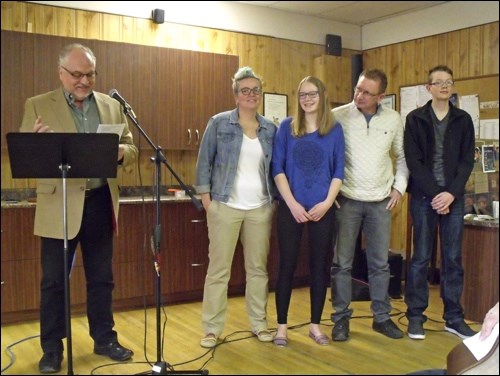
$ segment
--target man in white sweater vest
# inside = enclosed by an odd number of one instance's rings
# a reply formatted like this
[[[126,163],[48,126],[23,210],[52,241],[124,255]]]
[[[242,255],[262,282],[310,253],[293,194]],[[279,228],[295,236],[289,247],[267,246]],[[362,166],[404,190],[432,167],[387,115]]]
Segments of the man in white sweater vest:
[[[336,213],[336,245],[331,272],[332,301],[334,312],[331,316],[333,322],[332,339],[336,341],[346,341],[349,336],[349,321],[353,312],[350,306],[352,295],[352,279],[351,272],[358,235],[362,229],[366,246],[369,285],[374,330],[394,339],[403,337],[403,333],[389,317],[392,309],[388,290],[390,278],[388,259],[392,216],[391,211],[400,203],[407,186],[409,173],[406,164],[403,147],[404,127],[399,113],[380,104],[387,86],[387,78],[383,70],[373,69],[361,72],[354,93],[353,102],[332,110],[335,118],[343,127],[345,138],[345,179],[337,199],[339,207]]]

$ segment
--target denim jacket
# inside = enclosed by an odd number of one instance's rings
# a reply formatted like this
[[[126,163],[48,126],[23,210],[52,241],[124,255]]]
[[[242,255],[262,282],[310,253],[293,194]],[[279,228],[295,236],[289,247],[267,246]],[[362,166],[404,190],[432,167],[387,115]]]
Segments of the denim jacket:
[[[243,137],[243,130],[238,121],[238,108],[231,111],[223,112],[213,116],[208,123],[201,142],[196,168],[196,184],[195,188],[198,194],[211,192],[211,199],[223,202],[228,201],[235,179]],[[264,167],[266,190],[270,202],[274,200],[276,189],[270,171],[270,164],[272,157],[273,140],[277,129],[276,125],[257,113],[258,126],[257,135],[263,150],[265,160]]]

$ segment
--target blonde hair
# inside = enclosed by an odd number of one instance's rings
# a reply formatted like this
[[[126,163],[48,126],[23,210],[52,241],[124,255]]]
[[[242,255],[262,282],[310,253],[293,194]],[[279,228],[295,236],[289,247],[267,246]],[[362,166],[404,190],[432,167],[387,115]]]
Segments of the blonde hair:
[[[299,84],[297,90],[297,103],[294,117],[291,124],[292,136],[299,137],[306,135],[305,113],[300,104],[299,95],[300,89],[303,84],[307,82],[312,84],[317,87],[319,96],[318,117],[318,131],[321,136],[323,136],[330,132],[335,126],[335,121],[330,105],[326,88],[322,81],[318,78],[313,76],[306,76]]]

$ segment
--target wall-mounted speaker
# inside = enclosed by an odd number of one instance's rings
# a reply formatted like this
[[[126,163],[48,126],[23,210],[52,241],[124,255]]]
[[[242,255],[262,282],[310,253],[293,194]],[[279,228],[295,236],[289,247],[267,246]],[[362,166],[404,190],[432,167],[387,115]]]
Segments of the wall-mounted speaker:
[[[327,34],[326,37],[325,49],[325,53],[328,55],[341,56],[342,51],[342,47],[341,36],[337,35]]]
[[[164,22],[164,10],[162,9],[154,9],[152,12],[152,19],[155,24],[163,24]]]

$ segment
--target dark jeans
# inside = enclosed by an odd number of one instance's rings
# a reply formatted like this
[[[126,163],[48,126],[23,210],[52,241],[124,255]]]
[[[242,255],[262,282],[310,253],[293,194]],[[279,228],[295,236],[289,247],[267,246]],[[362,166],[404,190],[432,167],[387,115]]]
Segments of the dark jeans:
[[[303,230],[306,223],[297,223],[285,202],[280,202],[277,211],[277,228],[280,254],[279,271],[275,297],[276,301],[278,324],[286,324],[292,289],[292,283],[297,264]],[[330,262],[328,258],[331,254],[335,210],[333,206],[319,222],[307,222],[309,245],[310,291],[311,323],[318,324],[320,323],[326,297],[328,273]]]
[[[71,270],[77,244],[80,243],[83,262],[87,284],[87,315],[89,324],[90,334],[96,343],[103,344],[117,340],[117,333],[113,330],[114,324],[112,309],[112,292],[114,287],[112,267],[113,242],[112,207],[109,189],[106,185],[86,199],[80,231],[76,237],[68,242],[68,269]],[[41,346],[44,352],[51,351],[63,351],[62,339],[66,337],[64,282],[64,241],[59,239],[41,238],[41,262],[42,270],[40,316]]]
[[[444,320],[452,322],[464,319],[463,309],[460,302],[463,289],[463,270],[461,260],[464,207],[464,200],[460,197],[455,199],[450,208],[450,213],[446,215],[439,215],[431,208],[431,198],[419,198],[411,196],[410,207],[413,224],[413,252],[405,292],[405,302],[408,306],[406,315],[409,320],[416,320],[425,321],[426,317],[423,313],[427,309],[429,297],[428,277],[428,267],[432,252],[436,229],[439,228],[441,259],[441,295],[444,305]]]

